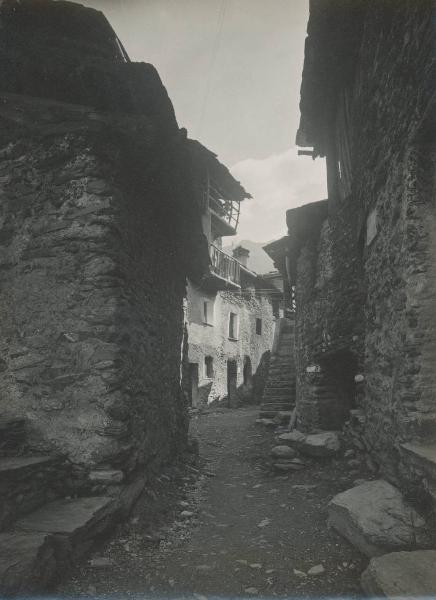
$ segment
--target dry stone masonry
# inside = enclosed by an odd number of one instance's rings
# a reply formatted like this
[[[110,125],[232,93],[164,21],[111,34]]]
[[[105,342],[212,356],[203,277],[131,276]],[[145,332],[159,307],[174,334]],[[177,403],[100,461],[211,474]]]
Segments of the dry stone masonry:
[[[7,0],[1,3],[0,82],[0,423],[0,545],[0,593],[28,592],[43,588],[93,545],[94,540],[127,514],[149,475],[187,446],[187,408],[179,385],[186,277],[200,279],[208,261],[185,132],[178,127],[171,102],[153,66],[131,63],[103,14],[72,3],[47,0]]]
[[[301,92],[301,120],[296,144],[307,149],[303,152],[326,158],[328,198],[287,211],[288,236],[276,249],[275,263],[286,278],[295,300],[295,349],[298,427],[308,433],[315,430],[341,430],[346,422],[346,437],[354,442],[357,452],[368,452],[388,480],[406,488],[419,487],[429,501],[436,483],[430,462],[434,459],[436,438],[435,402],[436,292],[435,264],[436,216],[434,197],[434,117],[431,2],[359,2],[341,5],[312,0]]]

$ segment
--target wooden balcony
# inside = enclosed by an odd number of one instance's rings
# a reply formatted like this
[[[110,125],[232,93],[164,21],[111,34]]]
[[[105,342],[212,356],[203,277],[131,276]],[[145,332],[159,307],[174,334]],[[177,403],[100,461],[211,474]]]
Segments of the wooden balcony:
[[[212,226],[215,233],[219,236],[235,235],[238,227],[240,210],[240,200],[231,200],[225,197],[225,195],[213,181],[208,178],[204,191],[204,200],[205,208],[211,211],[212,222]]]
[[[227,289],[235,291],[240,289],[240,263],[234,258],[224,252],[214,245],[210,245],[210,270],[209,275],[202,281],[202,287],[210,292],[214,292]]]

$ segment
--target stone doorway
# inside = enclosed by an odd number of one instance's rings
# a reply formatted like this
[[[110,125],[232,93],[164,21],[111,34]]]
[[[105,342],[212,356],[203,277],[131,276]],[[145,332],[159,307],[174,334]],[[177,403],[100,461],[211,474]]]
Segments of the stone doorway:
[[[314,390],[319,402],[319,419],[322,427],[328,429],[341,429],[348,418],[350,412],[356,405],[356,389],[355,376],[358,371],[358,362],[355,354],[344,348],[326,356],[320,361],[321,369],[321,375],[318,386]]]

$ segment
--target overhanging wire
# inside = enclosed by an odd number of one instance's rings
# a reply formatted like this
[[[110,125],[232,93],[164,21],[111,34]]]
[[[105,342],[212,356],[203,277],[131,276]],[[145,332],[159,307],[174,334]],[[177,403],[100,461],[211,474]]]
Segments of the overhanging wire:
[[[221,4],[218,19],[218,27],[212,51],[211,59],[208,73],[205,92],[199,118],[196,138],[200,137],[206,112],[207,104],[209,99],[211,87],[213,71],[214,69],[222,36],[224,22],[229,0],[221,0]]]

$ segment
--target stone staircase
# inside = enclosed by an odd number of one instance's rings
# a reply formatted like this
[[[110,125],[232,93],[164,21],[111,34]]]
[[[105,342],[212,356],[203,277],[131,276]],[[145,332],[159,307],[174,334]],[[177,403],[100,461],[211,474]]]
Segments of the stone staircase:
[[[126,509],[126,504],[133,503],[138,494],[128,489],[120,493],[82,497],[72,497],[71,465],[63,457],[31,454],[26,447],[24,420],[16,419],[12,420],[2,419],[0,425],[0,597],[45,591],[59,579],[75,561],[89,551],[97,539],[108,530]],[[103,488],[94,486],[97,491]]]
[[[294,322],[289,319],[282,319],[279,325],[278,339],[277,344],[272,353],[267,381],[265,387],[260,410],[260,418],[275,418],[279,412],[291,412],[295,405],[296,385],[296,379],[294,357]]]

